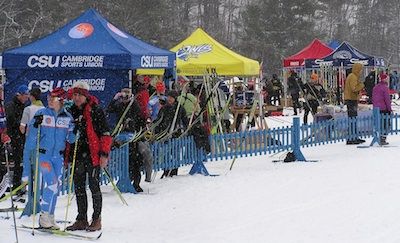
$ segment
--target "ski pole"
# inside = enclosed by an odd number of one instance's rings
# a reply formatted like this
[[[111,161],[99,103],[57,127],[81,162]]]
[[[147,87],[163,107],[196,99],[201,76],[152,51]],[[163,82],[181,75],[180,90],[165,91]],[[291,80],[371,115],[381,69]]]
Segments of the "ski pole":
[[[103,168],[104,171],[108,179],[111,183],[118,196],[122,202],[124,204],[128,206],[128,204],[124,198],[123,198],[122,194],[118,188],[115,184],[112,178],[111,177],[111,176],[106,168]]]
[[[16,222],[15,212],[13,199],[11,194],[11,203],[12,211],[14,226],[15,235],[16,239],[16,243],[18,243],[18,236]],[[7,144],[4,144],[5,154],[6,165],[7,171],[7,176],[10,176],[10,171],[9,164]],[[11,179],[11,178],[9,178],[8,180],[10,183]]]
[[[33,191],[34,198],[33,207],[33,218],[32,231],[32,235],[34,235],[35,224],[36,214],[37,193],[38,181],[39,159],[40,133],[41,126],[42,125],[38,124],[37,139],[36,143],[35,168],[34,184]]]
[[[65,217],[64,226],[64,230],[65,232],[68,216],[68,214],[71,197],[72,190],[72,186],[74,173],[76,161],[76,157],[78,145],[78,142],[80,134],[79,128],[77,131],[75,143],[74,147],[72,163],[71,168],[71,174],[70,174],[68,191],[67,200],[67,204]]]

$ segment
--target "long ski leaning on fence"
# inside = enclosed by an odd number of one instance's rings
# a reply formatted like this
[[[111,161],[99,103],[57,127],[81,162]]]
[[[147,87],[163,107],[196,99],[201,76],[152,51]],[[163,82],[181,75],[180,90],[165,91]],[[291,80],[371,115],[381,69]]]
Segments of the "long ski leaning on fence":
[[[169,133],[173,133],[177,118],[177,116],[178,116],[181,104],[182,103],[177,100],[175,101],[178,102],[176,110],[174,116],[171,126],[169,130]],[[189,83],[190,82],[186,82],[183,86],[181,92],[179,96],[181,96],[184,91],[186,92],[185,90],[187,86]]]
[[[250,125],[254,118],[257,108],[257,100],[254,100],[253,104],[250,111],[249,120],[248,119],[245,131],[247,131],[249,129]],[[232,160],[231,165],[229,168],[229,171],[231,171],[235,162],[237,157],[237,153],[235,153],[235,155]],[[239,147],[241,147],[242,146],[244,141],[246,138],[244,137],[242,141],[240,141]]]
[[[188,125],[188,126],[185,130],[179,137],[181,137],[185,135],[189,132],[190,128],[194,126],[193,125],[200,121],[202,116],[207,110],[207,105],[206,105],[200,110],[200,111],[196,118],[192,121],[192,123]],[[159,139],[157,139],[161,142],[163,142],[167,140],[176,132],[175,130],[171,131],[171,128],[168,132],[168,133],[163,136],[159,136]],[[209,102],[212,97],[213,93],[215,92],[219,85],[222,81],[219,81],[213,86],[212,91],[208,96],[205,102],[205,104],[206,104]],[[172,129],[172,126],[171,127]]]
[[[111,134],[112,137],[114,137],[118,132],[121,128],[121,126],[126,115],[130,108],[134,102],[136,98],[136,96],[132,96],[130,101],[122,114],[117,123],[114,129]]]
[[[122,195],[121,191],[118,188],[115,184],[112,177],[111,176],[109,172],[106,168],[103,168],[103,170],[111,184],[112,184],[113,188],[116,192],[122,203],[126,205],[127,207],[128,205],[128,203],[127,202]]]

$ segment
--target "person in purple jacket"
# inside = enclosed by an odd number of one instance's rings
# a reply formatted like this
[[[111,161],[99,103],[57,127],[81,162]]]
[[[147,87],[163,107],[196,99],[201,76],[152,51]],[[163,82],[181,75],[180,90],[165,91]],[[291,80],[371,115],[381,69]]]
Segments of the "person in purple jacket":
[[[389,76],[385,73],[381,73],[379,77],[380,77],[380,82],[375,85],[373,89],[372,95],[372,99],[373,107],[375,108],[379,108],[381,114],[389,114],[392,112],[391,103],[389,92]],[[380,145],[387,145],[388,143],[386,140],[387,132],[389,124],[389,123],[385,118],[383,121],[383,125],[384,131],[381,136],[380,139]]]

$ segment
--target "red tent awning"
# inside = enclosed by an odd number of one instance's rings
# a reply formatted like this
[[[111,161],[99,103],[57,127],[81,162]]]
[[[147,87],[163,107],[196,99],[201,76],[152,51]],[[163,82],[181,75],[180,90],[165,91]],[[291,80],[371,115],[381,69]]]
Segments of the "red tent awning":
[[[314,39],[309,45],[299,52],[291,56],[284,59],[283,63],[284,67],[300,67],[305,65],[305,60],[308,59],[313,59],[322,58],[330,54],[333,50],[325,44],[319,40],[318,39]]]

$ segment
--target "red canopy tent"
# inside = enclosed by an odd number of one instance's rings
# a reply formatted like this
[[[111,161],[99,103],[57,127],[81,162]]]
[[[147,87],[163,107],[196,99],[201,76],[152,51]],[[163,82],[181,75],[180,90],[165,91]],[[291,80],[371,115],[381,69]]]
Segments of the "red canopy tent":
[[[305,65],[305,60],[308,59],[313,59],[322,58],[330,54],[333,50],[325,44],[319,40],[318,39],[314,39],[309,45],[299,52],[289,57],[285,58],[283,62],[283,66],[287,68],[294,67],[301,67]]]

